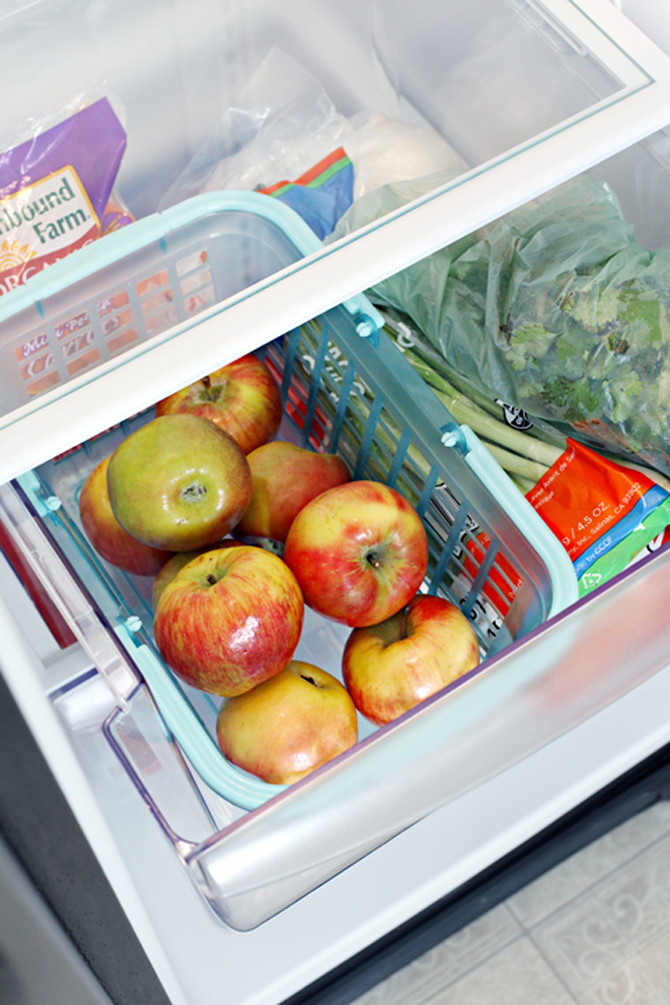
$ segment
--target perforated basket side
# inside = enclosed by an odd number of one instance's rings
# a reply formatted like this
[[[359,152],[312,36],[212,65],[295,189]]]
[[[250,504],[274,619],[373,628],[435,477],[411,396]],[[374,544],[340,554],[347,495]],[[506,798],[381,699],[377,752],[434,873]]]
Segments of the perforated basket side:
[[[265,358],[281,382],[285,411],[292,424],[297,441],[314,449],[336,452],[347,462],[353,477],[379,480],[396,488],[419,510],[429,535],[430,559],[426,588],[459,603],[475,625],[485,652],[493,652],[539,625],[552,613],[554,572],[519,528],[517,513],[511,515],[497,498],[505,499],[504,485],[497,493],[498,479],[507,477],[494,471],[486,485],[457,450],[445,447],[443,437],[451,432],[455,441],[465,441],[462,430],[382,332],[376,344],[359,337],[336,308],[267,347]],[[553,559],[556,543],[547,529],[541,528],[540,541]]]

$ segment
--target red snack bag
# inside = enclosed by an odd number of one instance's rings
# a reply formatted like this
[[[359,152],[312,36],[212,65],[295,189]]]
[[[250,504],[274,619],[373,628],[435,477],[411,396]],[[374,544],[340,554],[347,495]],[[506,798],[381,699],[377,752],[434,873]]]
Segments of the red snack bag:
[[[568,438],[566,449],[533,489],[527,493],[526,497],[563,545],[573,563],[581,595],[585,595],[625,569],[670,523],[670,495],[647,475],[607,459],[580,443]]]

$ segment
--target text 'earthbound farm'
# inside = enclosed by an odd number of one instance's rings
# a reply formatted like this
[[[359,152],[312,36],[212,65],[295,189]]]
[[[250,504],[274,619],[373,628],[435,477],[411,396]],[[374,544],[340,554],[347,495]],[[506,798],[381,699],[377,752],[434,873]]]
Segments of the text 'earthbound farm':
[[[97,224],[87,197],[74,170],[67,168],[17,192],[0,203],[0,234],[10,236],[33,247],[39,255],[48,250],[55,250],[64,244],[69,244],[82,232]]]

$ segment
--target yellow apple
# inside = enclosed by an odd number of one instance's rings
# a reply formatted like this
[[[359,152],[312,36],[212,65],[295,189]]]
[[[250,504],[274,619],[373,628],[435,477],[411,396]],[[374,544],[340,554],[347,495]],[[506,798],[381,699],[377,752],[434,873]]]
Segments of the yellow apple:
[[[171,551],[190,551],[214,543],[227,535],[241,517],[251,497],[251,473],[244,453],[232,437],[207,419],[195,415],[179,414],[157,417],[128,436],[116,449],[110,458],[107,475],[110,502],[116,519],[127,532],[145,544]]]
[[[217,737],[221,750],[231,762],[270,783],[288,784],[296,781],[354,745],[357,740],[357,716],[352,700],[339,680],[320,667],[294,659],[280,673],[243,694],[225,701],[221,707],[217,720]]]
[[[445,599],[430,595],[417,594],[404,609],[379,624],[352,630],[345,644],[342,665],[344,682],[358,710],[371,721],[381,724],[391,721],[478,665],[480,659],[478,641],[472,625],[459,608]]]

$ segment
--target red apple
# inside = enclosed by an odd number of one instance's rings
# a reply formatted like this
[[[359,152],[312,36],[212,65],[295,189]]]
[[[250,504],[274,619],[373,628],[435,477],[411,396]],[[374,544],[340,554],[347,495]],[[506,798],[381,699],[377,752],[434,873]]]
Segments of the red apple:
[[[357,719],[355,707],[345,687],[328,672],[309,663],[293,660],[278,674],[241,695],[224,701],[217,719],[217,738],[222,751],[230,761],[270,783],[289,784],[299,779],[354,745],[357,740]]]
[[[226,696],[238,695],[280,672],[291,659],[300,637],[304,612],[303,598],[295,578],[282,559],[260,548],[241,545],[207,550],[184,566],[165,587],[160,596],[154,618],[154,637],[159,651],[170,667],[187,683],[205,691]]]
[[[208,419],[233,436],[245,453],[250,452],[273,437],[279,428],[282,415],[281,395],[276,381],[263,361],[249,353],[159,401],[156,406],[156,415],[184,413],[196,414]]]
[[[185,565],[201,554],[213,548],[222,548],[239,546],[239,542],[229,538],[219,542],[215,545],[186,552],[179,552],[172,554],[160,569],[155,576],[152,593],[152,606],[155,611],[161,595],[167,585]]]
[[[330,488],[348,481],[350,477],[346,464],[336,455],[315,451],[277,440],[260,446],[247,456],[252,476],[252,493],[249,505],[235,529],[235,534],[244,537],[268,538],[284,543],[293,519],[305,505],[318,495]]]
[[[179,414],[158,417],[136,430],[119,445],[110,458],[107,475],[110,502],[115,516],[125,530],[144,544],[172,551],[190,551],[215,542],[228,534],[241,517],[251,497],[251,474],[245,455],[232,437],[214,424],[197,415]]]
[[[377,625],[353,629],[345,645],[342,665],[344,682],[358,710],[377,725],[389,722],[479,664],[479,647],[475,632],[470,622],[460,609],[445,599],[430,595],[417,594],[403,610]]]
[[[92,545],[101,557],[113,565],[129,573],[145,576],[154,576],[171,556],[171,552],[151,547],[139,542],[120,525],[112,510],[107,487],[107,472],[109,456],[96,465],[87,476],[82,486],[79,499],[79,511],[83,528]]]
[[[291,525],[285,545],[284,559],[296,576],[307,604],[322,615],[353,627],[376,624],[402,608],[418,590],[426,574],[428,550],[427,536],[418,512],[396,490],[379,482],[360,480],[339,485],[319,495],[301,510]]]

